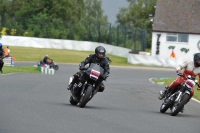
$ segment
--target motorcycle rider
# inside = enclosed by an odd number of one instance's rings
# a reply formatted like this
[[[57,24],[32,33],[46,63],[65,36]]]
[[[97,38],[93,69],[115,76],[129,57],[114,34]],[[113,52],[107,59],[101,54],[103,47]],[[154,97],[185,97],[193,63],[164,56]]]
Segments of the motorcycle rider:
[[[2,47],[3,46],[1,42],[0,44],[0,72],[3,73],[3,70],[2,70],[4,63],[3,59],[4,57],[4,51]]]
[[[93,63],[99,64],[104,70],[104,73],[100,79],[97,84],[99,87],[99,92],[103,92],[105,88],[105,87],[102,81],[107,79],[106,78],[109,76],[110,72],[110,69],[109,64],[111,61],[106,55],[106,50],[103,46],[99,46],[95,48],[95,54],[90,54],[85,60],[80,63],[79,67],[80,71],[73,75],[74,77],[71,83],[69,84],[67,89],[70,90],[71,90],[73,85],[77,86],[74,89],[74,97],[77,93],[79,89],[80,91],[81,86],[83,85],[85,81],[84,82],[83,72],[82,70],[84,69],[85,65]]]
[[[48,64],[48,65],[52,63],[52,59],[49,58],[48,55],[45,55],[44,59],[43,57],[43,62],[44,64]]]
[[[176,67],[176,71],[177,73],[181,73],[185,74],[186,78],[189,75],[196,77],[197,75],[199,76],[199,80],[198,83],[200,83],[200,53],[196,53],[195,55],[194,53],[193,61],[186,61],[180,65]],[[166,86],[164,92],[157,98],[160,100],[161,100],[167,95],[173,91],[177,86],[181,85],[181,83],[183,83],[186,79],[180,76],[179,76],[168,86]],[[194,92],[193,88],[190,96],[190,100],[191,99],[194,93]],[[200,88],[197,89],[200,90]]]

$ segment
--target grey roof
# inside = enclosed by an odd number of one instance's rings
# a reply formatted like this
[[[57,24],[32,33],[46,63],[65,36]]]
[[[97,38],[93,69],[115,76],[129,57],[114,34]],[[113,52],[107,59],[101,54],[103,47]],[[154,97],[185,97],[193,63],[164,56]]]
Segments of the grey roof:
[[[200,0],[157,0],[155,16],[154,15],[153,31],[172,32],[183,33],[200,34]]]

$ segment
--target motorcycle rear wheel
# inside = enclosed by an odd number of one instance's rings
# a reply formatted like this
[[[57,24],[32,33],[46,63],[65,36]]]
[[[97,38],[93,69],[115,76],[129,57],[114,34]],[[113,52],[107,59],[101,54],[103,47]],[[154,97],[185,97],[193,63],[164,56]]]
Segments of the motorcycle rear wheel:
[[[89,101],[92,94],[92,87],[90,86],[88,86],[86,90],[84,92],[80,99],[79,106],[80,108],[84,108],[88,101]]]
[[[171,116],[175,116],[182,110],[184,106],[188,101],[190,96],[188,94],[184,94],[181,99],[181,101],[177,106],[175,105],[173,106],[171,112]]]

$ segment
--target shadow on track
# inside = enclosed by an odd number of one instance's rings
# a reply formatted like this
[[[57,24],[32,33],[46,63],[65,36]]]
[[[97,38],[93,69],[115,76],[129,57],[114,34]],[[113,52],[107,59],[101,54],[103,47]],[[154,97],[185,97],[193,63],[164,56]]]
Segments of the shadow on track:
[[[117,110],[113,108],[102,107],[98,106],[90,106],[88,105],[83,108],[84,109],[94,109],[101,110],[99,109],[106,110]],[[77,105],[72,105],[69,103],[59,103],[53,102],[49,102],[49,104],[53,104],[59,106],[68,107],[72,107],[81,108]]]
[[[177,117],[188,118],[193,118],[200,119],[200,116],[199,115],[195,115],[184,113],[180,113],[176,116],[171,116],[170,113],[170,112],[161,113],[158,111],[148,111],[151,113],[159,115],[160,114],[161,115],[165,115],[166,116],[167,115],[171,117]]]

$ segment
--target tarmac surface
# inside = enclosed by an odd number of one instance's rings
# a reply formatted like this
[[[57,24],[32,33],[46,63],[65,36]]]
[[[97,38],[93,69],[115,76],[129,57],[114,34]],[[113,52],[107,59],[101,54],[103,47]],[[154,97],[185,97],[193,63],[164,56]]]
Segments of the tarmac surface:
[[[164,86],[154,84],[148,80],[151,78],[175,77],[176,75],[173,69],[146,68],[138,67],[111,67],[111,73],[106,82],[104,82],[106,87],[105,91],[94,96],[92,100],[87,104],[85,108],[80,108],[77,106],[72,106],[69,102],[70,95],[66,88],[67,88],[69,77],[78,71],[78,64],[58,64],[60,68],[53,75],[22,73],[16,73],[5,75],[0,74],[0,81],[1,85],[0,90],[0,133],[104,133],[184,133],[188,132],[193,133],[199,133],[200,113],[200,107],[198,102],[191,100],[185,107],[184,114],[180,113],[176,117],[170,116],[169,111],[164,114],[159,112],[161,102],[157,99],[159,90],[164,88]],[[18,66],[29,65],[33,67],[34,63],[21,63],[23,62],[15,64]]]

